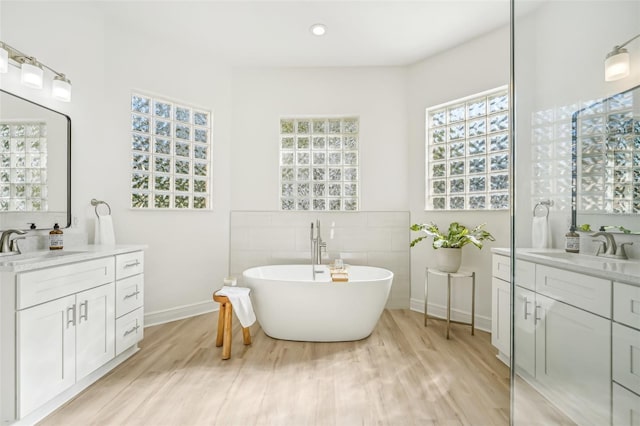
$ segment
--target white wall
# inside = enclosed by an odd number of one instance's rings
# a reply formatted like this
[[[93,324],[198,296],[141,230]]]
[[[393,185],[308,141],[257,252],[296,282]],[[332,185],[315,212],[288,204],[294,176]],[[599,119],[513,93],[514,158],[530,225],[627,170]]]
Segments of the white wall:
[[[229,65],[216,63],[215,58],[190,49],[193,44],[173,44],[163,39],[161,44],[151,36],[134,33],[112,21],[104,21],[95,4],[67,3],[2,2],[2,40],[67,74],[73,85],[72,103],[61,103],[51,100],[47,91],[33,91],[14,84],[8,90],[68,114],[72,119],[72,211],[80,231],[86,231],[92,239],[94,211],[89,203],[92,198],[106,200],[112,208],[117,243],[147,244],[145,264],[145,308],[148,319],[160,321],[165,317],[164,310],[187,306],[193,311],[212,308],[211,291],[220,286],[228,268],[231,92],[231,69]],[[135,211],[130,209],[130,97],[132,89],[139,89],[213,110],[213,176],[214,210],[207,212],[163,212]],[[187,66],[186,58],[199,56],[199,67]]]
[[[364,265],[386,268],[394,273],[392,286],[386,306],[390,308],[409,308],[409,277],[408,212],[356,212],[344,213],[327,212],[233,211],[231,215],[230,274],[242,281],[242,272],[249,267],[277,264],[310,264],[310,223],[319,220],[321,225],[321,237],[326,243],[326,253],[323,249],[323,263],[328,264],[339,258],[343,259],[345,264]]]
[[[110,201],[116,223],[116,237],[119,243],[147,243],[145,277],[145,310],[150,321],[162,319],[161,311],[182,306],[196,305],[206,309],[213,307],[211,300],[212,291],[220,287],[228,266],[229,211],[230,195],[231,70],[228,65],[217,63],[214,57],[189,49],[198,45],[177,41],[179,45],[160,43],[143,35],[128,32],[125,28],[106,25],[105,56],[119,59],[107,63],[105,68],[106,84],[109,88],[103,100],[106,112],[103,121],[103,141],[93,152],[93,173],[111,183],[86,189],[99,192],[94,196]],[[211,110],[213,114],[212,154],[213,194],[213,211],[143,211],[130,209],[130,114],[131,90],[140,90]],[[190,57],[198,57],[198,66],[188,66]],[[171,52],[180,52],[179,58]]]
[[[509,84],[509,28],[503,28],[414,65],[408,68],[407,91],[408,116],[410,148],[409,163],[409,201],[412,223],[434,222],[445,229],[451,221],[458,221],[470,227],[483,223],[487,224],[486,229],[495,236],[496,242],[489,242],[481,251],[469,245],[464,247],[462,266],[476,271],[476,311],[478,327],[490,328],[491,306],[491,247],[509,247],[509,211],[441,212],[425,211],[425,108]],[[424,302],[424,284],[425,266],[435,266],[431,241],[425,240],[411,250],[411,307],[422,311]],[[460,285],[453,297],[452,309],[468,312],[470,304],[470,291]],[[440,311],[446,304],[446,293],[443,286],[429,290],[429,301],[435,311]]]
[[[317,115],[356,114],[360,116],[361,211],[411,212],[411,222],[459,220],[469,224],[484,222],[499,240],[481,251],[464,248],[464,265],[478,270],[477,315],[490,318],[490,246],[508,246],[508,216],[507,212],[462,213],[424,213],[424,109],[432,105],[508,83],[508,33],[506,29],[491,34],[410,67],[352,68],[254,68],[232,69],[227,63],[195,50],[190,43],[177,44],[119,26],[116,20],[105,20],[92,2],[2,2],[2,40],[34,55],[70,76],[73,84],[73,102],[66,104],[50,100],[48,93],[31,91],[15,84],[7,89],[72,116],[73,148],[72,209],[78,228],[64,233],[86,231],[92,238],[94,213],[89,201],[93,198],[105,199],[112,207],[118,243],[146,243],[149,247],[146,253],[146,310],[152,320],[160,321],[182,312],[211,308],[210,295],[228,273],[230,210],[277,211],[278,206],[278,122],[281,115]],[[213,109],[213,176],[214,210],[210,212],[160,212],[134,211],[129,208],[130,126],[129,109],[132,88]],[[424,267],[431,264],[428,243],[412,250],[411,293],[417,310],[422,309]],[[468,297],[461,295],[459,309],[468,312]],[[188,67],[188,57],[198,57],[199,67]],[[434,305],[444,301],[435,293]]]
[[[408,175],[406,166],[408,154],[405,95],[406,70],[400,67],[382,68],[267,68],[235,69],[233,78],[232,198],[232,210],[279,210],[279,142],[279,119],[284,116],[316,116],[357,115],[360,119],[359,148],[361,194],[360,211],[406,211],[408,202]]]

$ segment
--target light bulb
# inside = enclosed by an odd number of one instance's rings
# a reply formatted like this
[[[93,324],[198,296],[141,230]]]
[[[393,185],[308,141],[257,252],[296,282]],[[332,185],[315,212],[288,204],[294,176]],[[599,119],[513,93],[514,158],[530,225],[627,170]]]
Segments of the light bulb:
[[[0,73],[7,73],[9,64],[8,52],[3,44],[0,43]]]
[[[605,81],[613,81],[621,79],[628,76],[630,72],[630,65],[629,54],[626,49],[616,47],[613,51],[608,54],[605,60]]]
[[[35,60],[28,60],[30,61],[23,62],[21,66],[21,83],[25,86],[38,89],[42,89],[43,85],[43,70]]]
[[[71,98],[71,84],[69,80],[63,74],[55,76],[52,82],[52,97],[61,101],[69,102]]]
[[[313,25],[309,28],[312,34],[317,36],[321,36],[325,35],[327,29],[325,25],[323,24],[318,23]]]

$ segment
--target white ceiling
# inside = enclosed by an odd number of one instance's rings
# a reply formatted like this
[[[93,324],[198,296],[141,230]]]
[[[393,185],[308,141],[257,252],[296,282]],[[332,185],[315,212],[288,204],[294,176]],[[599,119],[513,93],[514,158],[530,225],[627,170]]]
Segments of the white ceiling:
[[[157,1],[132,0],[100,3],[112,25],[134,28],[160,40],[170,39],[225,58],[233,64],[243,66],[401,66],[413,63],[492,30],[509,24],[509,0],[496,0],[332,1],[247,1],[187,0]],[[318,22],[327,25],[327,34],[322,37],[313,36],[308,29],[311,25]]]

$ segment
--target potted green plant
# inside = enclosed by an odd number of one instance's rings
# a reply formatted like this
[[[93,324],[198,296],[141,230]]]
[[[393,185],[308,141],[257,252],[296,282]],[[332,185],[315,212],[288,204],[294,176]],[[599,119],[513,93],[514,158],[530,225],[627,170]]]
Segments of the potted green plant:
[[[437,225],[433,223],[425,224],[414,224],[409,228],[413,231],[425,232],[427,234],[412,240],[410,246],[413,247],[418,243],[424,239],[433,237],[432,247],[436,250],[436,261],[438,269],[444,272],[457,272],[461,263],[461,248],[465,245],[470,243],[481,249],[485,240],[495,241],[495,237],[483,228],[487,224],[481,224],[470,230],[469,228],[457,222],[451,222],[446,233],[441,232]]]

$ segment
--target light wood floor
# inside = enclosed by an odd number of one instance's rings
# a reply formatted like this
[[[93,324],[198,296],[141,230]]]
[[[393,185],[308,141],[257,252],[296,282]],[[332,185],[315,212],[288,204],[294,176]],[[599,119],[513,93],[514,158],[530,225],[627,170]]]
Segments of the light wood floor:
[[[478,331],[471,337],[468,325],[452,325],[451,341],[444,338],[444,321],[430,321],[428,328],[424,328],[422,314],[406,310],[385,310],[374,332],[369,338],[355,342],[333,343],[313,343],[282,341],[268,338],[257,324],[251,327],[253,344],[246,347],[242,344],[242,334],[235,319],[231,360],[220,360],[221,348],[215,348],[216,312],[145,329],[145,336],[138,353],[44,420],[41,425],[374,425],[507,425],[509,417],[509,370],[496,357],[488,333]]]

